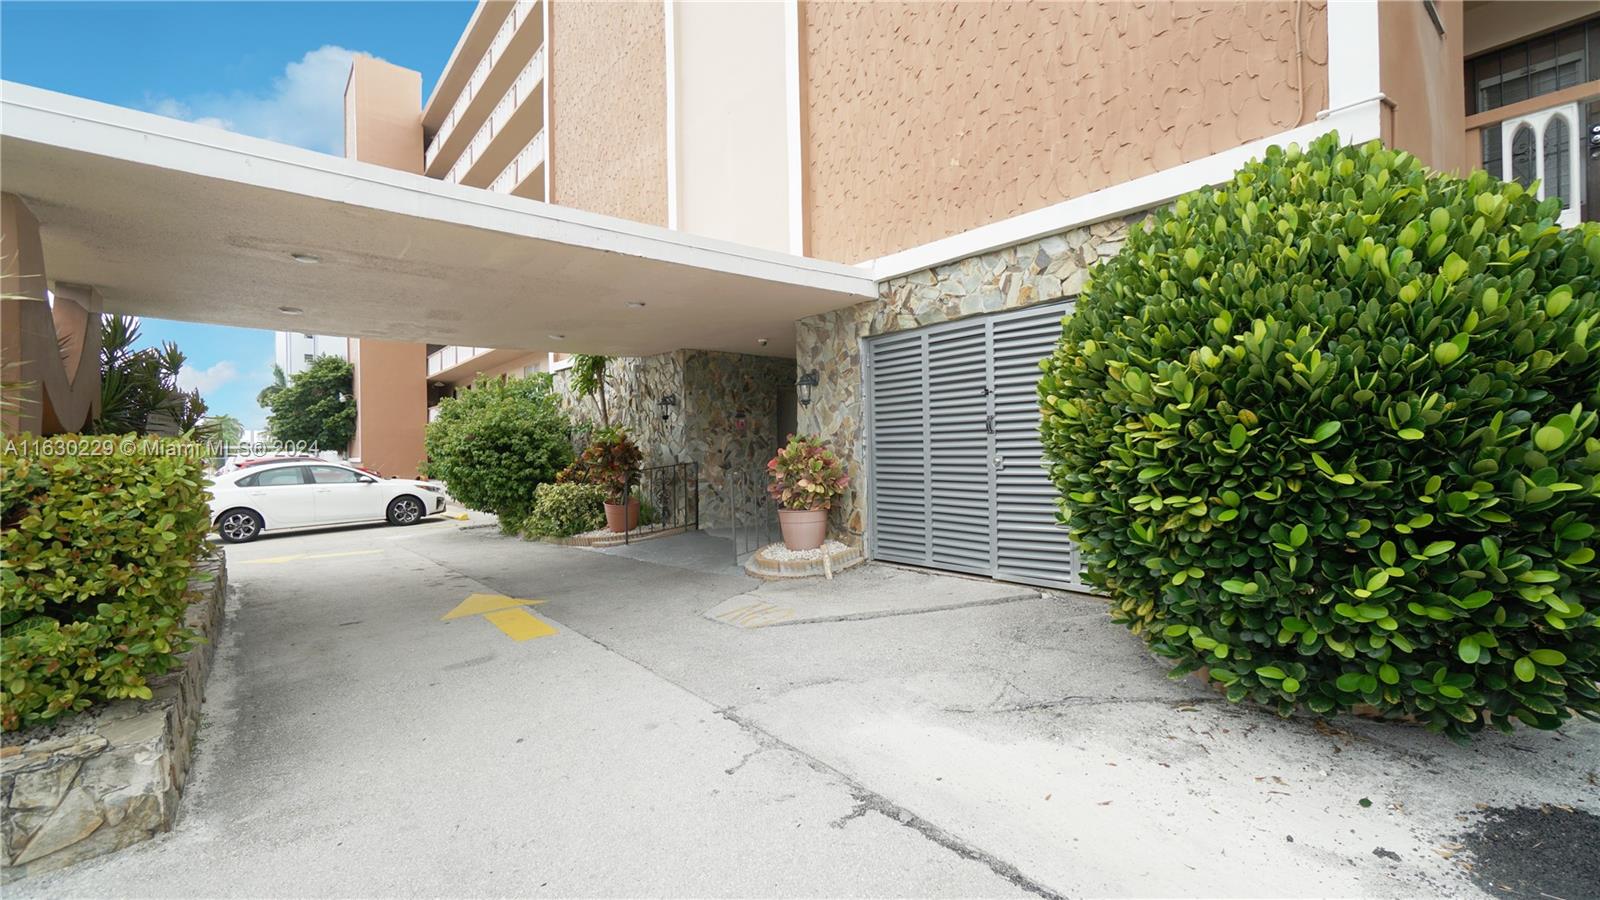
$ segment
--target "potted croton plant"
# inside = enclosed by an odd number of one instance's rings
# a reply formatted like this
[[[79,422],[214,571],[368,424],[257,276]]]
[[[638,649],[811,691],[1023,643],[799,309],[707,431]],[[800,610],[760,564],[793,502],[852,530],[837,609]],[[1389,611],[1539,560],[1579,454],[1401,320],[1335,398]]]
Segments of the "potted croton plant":
[[[784,544],[790,550],[810,550],[820,548],[826,536],[827,515],[834,498],[842,494],[850,483],[837,456],[819,440],[812,437],[791,435],[788,442],[767,465],[770,478],[769,493],[776,502]]]
[[[619,533],[637,528],[640,506],[638,497],[627,496],[629,476],[638,469],[643,454],[621,428],[604,428],[595,432],[589,445],[572,465],[558,477],[558,481],[579,481],[603,486],[607,492],[604,508],[608,530]]]

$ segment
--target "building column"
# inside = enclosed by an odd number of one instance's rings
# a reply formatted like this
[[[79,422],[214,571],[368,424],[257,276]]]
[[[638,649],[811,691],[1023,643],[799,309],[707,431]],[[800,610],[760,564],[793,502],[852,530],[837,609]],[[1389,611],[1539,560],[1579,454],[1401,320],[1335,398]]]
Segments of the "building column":
[[[349,449],[350,456],[390,477],[415,477],[425,456],[423,445],[427,415],[426,344],[358,339],[350,341],[350,358],[354,371],[354,391],[358,414],[356,434]],[[369,57],[355,57],[345,95],[345,154],[347,158],[421,175],[424,161],[420,73]]]
[[[99,411],[100,301],[97,292],[87,286],[59,285],[52,310],[38,221],[20,198],[8,192],[0,195],[0,305],[0,397],[0,429],[9,434],[47,435],[82,430]]]

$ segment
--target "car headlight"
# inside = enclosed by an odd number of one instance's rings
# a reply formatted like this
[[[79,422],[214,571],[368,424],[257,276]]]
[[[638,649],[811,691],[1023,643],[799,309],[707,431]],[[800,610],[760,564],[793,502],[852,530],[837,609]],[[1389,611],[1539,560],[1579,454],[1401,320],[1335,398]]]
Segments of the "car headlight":
[[[432,484],[419,482],[416,486],[424,490],[436,493],[442,493],[442,488]]]

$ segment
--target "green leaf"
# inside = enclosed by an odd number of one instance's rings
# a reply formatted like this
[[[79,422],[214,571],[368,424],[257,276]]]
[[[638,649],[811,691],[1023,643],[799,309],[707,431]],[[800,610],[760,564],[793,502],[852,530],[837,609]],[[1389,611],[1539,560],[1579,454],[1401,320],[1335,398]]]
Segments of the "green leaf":
[[[1518,658],[1514,664],[1515,675],[1520,681],[1527,682],[1533,681],[1536,676],[1536,667],[1533,661],[1529,657],[1525,657]]]
[[[1530,652],[1529,656],[1533,661],[1542,665],[1553,666],[1560,666],[1565,664],[1567,660],[1566,655],[1560,651],[1549,649],[1538,649]]]
[[[1461,661],[1470,664],[1476,663],[1480,656],[1481,648],[1473,637],[1469,636],[1461,639],[1458,645],[1458,655]]]
[[[1534,438],[1535,444],[1541,451],[1550,452],[1556,450],[1566,441],[1566,435],[1559,429],[1549,424],[1538,429]]]

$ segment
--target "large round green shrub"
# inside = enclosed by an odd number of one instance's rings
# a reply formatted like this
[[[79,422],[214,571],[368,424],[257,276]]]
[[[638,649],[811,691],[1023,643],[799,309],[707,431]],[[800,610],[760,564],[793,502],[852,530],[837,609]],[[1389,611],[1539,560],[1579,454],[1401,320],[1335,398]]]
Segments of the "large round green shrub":
[[[454,498],[467,507],[497,514],[505,531],[515,531],[531,511],[537,485],[552,481],[572,460],[568,419],[560,408],[549,374],[540,373],[525,378],[485,380],[440,403],[437,418],[427,426],[425,444],[429,476],[443,481]]]
[[[1231,698],[1329,714],[1363,704],[1457,735],[1518,720],[1544,729],[1599,712],[1600,628],[1595,557],[1600,453],[1595,410],[1600,401],[1600,225],[1565,231],[1553,225],[1558,206],[1479,172],[1465,179],[1431,173],[1409,155],[1374,144],[1344,148],[1330,135],[1305,150],[1273,148],[1221,187],[1190,194],[1132,230],[1123,250],[1095,271],[1040,379],[1042,434],[1066,521],[1115,614],[1183,673],[1206,667]]]

